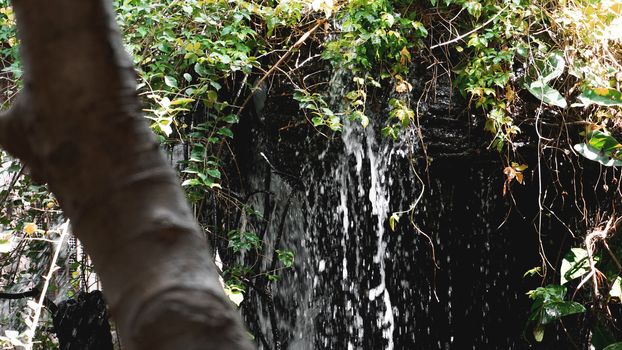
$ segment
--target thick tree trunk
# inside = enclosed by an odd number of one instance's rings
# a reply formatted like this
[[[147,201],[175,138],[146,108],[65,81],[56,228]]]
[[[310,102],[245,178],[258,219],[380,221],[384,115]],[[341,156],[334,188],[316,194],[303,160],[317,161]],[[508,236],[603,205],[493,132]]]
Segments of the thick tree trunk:
[[[127,349],[250,349],[249,342],[237,315],[230,305],[219,284],[204,236],[192,215],[174,172],[166,162],[141,113],[135,89],[135,76],[130,59],[124,50],[113,16],[109,0],[14,0],[24,69],[24,89],[17,101],[0,120],[0,145],[27,164],[34,178],[46,182],[58,198],[77,235],[85,245],[103,282],[104,292]]]

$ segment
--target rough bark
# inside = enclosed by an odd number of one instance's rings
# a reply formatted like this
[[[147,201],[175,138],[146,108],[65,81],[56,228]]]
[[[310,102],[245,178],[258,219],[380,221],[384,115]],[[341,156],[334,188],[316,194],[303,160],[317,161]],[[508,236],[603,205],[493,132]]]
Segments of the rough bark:
[[[34,178],[47,183],[59,200],[76,233],[92,258],[104,287],[104,292],[127,349],[247,349],[252,348],[238,318],[220,287],[205,239],[189,208],[175,174],[165,160],[156,141],[141,115],[135,87],[135,75],[131,61],[123,48],[109,0],[20,0],[14,2],[24,70],[24,89],[10,110],[0,117],[0,145],[26,163]]]

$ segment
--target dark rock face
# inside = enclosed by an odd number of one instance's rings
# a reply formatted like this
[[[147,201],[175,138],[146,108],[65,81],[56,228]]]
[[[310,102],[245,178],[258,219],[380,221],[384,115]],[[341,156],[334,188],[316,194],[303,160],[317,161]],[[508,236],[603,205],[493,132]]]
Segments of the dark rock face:
[[[532,173],[526,173],[526,185],[512,184],[511,191],[518,206],[510,208],[511,197],[502,195],[504,179],[502,162],[498,153],[486,150],[490,137],[469,113],[466,103],[450,90],[449,83],[438,81],[436,93],[417,105],[426,152],[422,148],[418,133],[408,130],[402,141],[394,142],[379,135],[387,110],[387,94],[377,90],[368,110],[374,111],[373,122],[366,128],[347,122],[343,132],[327,139],[305,124],[295,102],[275,92],[266,100],[260,126],[251,118],[244,119],[236,133],[237,143],[236,152],[244,180],[239,191],[252,197],[250,201],[265,219],[247,223],[262,233],[269,249],[264,254],[270,257],[277,237],[276,249],[292,249],[297,260],[293,270],[281,272],[282,280],[271,285],[278,322],[271,320],[263,298],[251,290],[243,310],[252,334],[262,338],[263,348],[272,348],[273,326],[278,327],[281,349],[543,349],[566,348],[569,344],[564,332],[555,325],[549,326],[543,343],[536,346],[525,327],[531,303],[524,293],[539,286],[539,279],[522,278],[525,271],[541,264],[536,226],[538,188]],[[554,264],[561,253],[548,248],[568,245],[566,229],[551,215],[543,217],[543,246]],[[422,78],[412,79],[412,100],[417,101],[424,90],[425,74],[419,72]],[[388,219],[395,212],[406,211],[412,207],[412,211],[402,213],[393,232]],[[559,218],[571,218],[572,208],[561,206],[555,210]],[[565,325],[572,327],[580,318],[571,316]]]
[[[106,304],[100,291],[87,292],[80,293],[77,298],[64,301],[58,304],[56,311],[53,316],[53,320],[54,330],[58,338],[60,350],[112,350],[113,347]]]

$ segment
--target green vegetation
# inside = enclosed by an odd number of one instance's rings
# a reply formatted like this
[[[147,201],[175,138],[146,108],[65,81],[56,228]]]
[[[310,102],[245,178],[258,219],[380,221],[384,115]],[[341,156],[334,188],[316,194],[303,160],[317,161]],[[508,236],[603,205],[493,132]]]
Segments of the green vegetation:
[[[622,144],[616,138],[622,114],[622,65],[622,2],[618,0],[603,1],[451,0],[436,1],[368,0],[284,0],[280,1],[208,0],[114,0],[114,4],[126,41],[126,47],[134,58],[139,76],[139,91],[152,127],[164,146],[186,145],[190,150],[188,160],[180,164],[182,183],[192,204],[201,209],[213,197],[241,214],[258,217],[254,209],[228,193],[229,179],[226,174],[235,126],[251,107],[253,95],[264,89],[262,83],[275,74],[291,83],[291,98],[297,102],[309,125],[328,137],[343,129],[346,121],[379,125],[383,135],[399,141],[405,129],[420,131],[416,102],[411,99],[413,67],[418,63],[441,67],[491,135],[489,147],[502,155],[506,180],[502,194],[510,194],[513,180],[522,185],[527,167],[516,144],[526,129],[536,130],[539,159],[544,156],[544,147],[575,153],[607,167],[622,166]],[[578,301],[586,303],[604,295],[606,302],[620,302],[620,267],[614,264],[622,255],[606,246],[607,237],[618,227],[611,221],[604,237],[597,236],[586,246],[572,248],[565,257],[555,283],[543,276],[544,286],[527,293],[534,303],[529,321],[535,340],[542,340],[545,327],[565,316],[586,311],[583,305],[566,297],[568,282],[579,280],[577,290],[593,282],[596,291]],[[51,229],[63,219],[56,202],[43,186],[35,185],[17,162],[4,155],[2,173],[11,178],[0,193],[2,200],[0,251],[11,255],[1,261],[7,266],[19,251],[29,256],[50,252],[44,242],[60,236]],[[6,0],[0,1],[0,54],[3,66],[1,76],[4,82],[1,102],[7,106],[15,96],[21,74],[13,13]],[[289,249],[277,249],[278,241],[274,248],[277,267],[264,272],[244,262],[222,267],[222,274],[230,294],[245,293],[251,279],[261,274],[270,283],[278,281],[280,269],[293,268],[295,257]],[[265,244],[260,233],[231,229],[219,237],[237,258],[251,252],[260,256]],[[305,64],[345,72],[346,88],[335,104],[327,94],[327,75],[308,85],[302,68]],[[42,279],[42,266],[32,264],[15,278],[2,275],[1,286],[25,284]],[[385,91],[384,115],[368,113],[371,92]],[[542,135],[544,113],[556,115],[559,132]],[[609,259],[595,254],[597,243],[607,248]],[[403,212],[389,216],[392,231]],[[70,273],[78,279],[83,267],[72,265]],[[302,52],[311,52],[309,62],[294,56]],[[619,349],[619,342],[604,349]],[[542,270],[534,269],[529,275],[539,275]]]

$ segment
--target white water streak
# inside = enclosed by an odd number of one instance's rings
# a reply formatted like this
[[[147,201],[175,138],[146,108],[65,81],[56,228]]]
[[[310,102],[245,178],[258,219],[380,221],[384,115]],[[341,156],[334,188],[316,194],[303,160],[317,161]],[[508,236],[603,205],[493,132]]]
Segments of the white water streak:
[[[384,306],[384,312],[378,319],[379,327],[383,328],[383,338],[387,340],[386,350],[394,349],[393,335],[395,322],[390,294],[386,287],[386,275],[385,264],[386,244],[384,240],[385,226],[389,212],[390,195],[385,176],[387,168],[389,150],[386,145],[382,150],[373,150],[377,146],[374,132],[372,127],[365,128],[363,135],[359,132],[361,127],[357,125],[350,124],[345,127],[342,135],[347,154],[354,156],[356,161],[356,172],[360,178],[365,175],[361,174],[364,157],[369,160],[370,168],[370,186],[368,194],[368,198],[372,207],[372,214],[377,217],[376,237],[377,241],[377,251],[373,258],[374,263],[378,265],[380,276],[380,283],[369,290],[368,298],[372,301],[382,294]],[[363,181],[359,181],[359,194],[364,194]],[[348,207],[343,202],[342,196],[342,207]],[[367,145],[364,150],[364,140]]]

